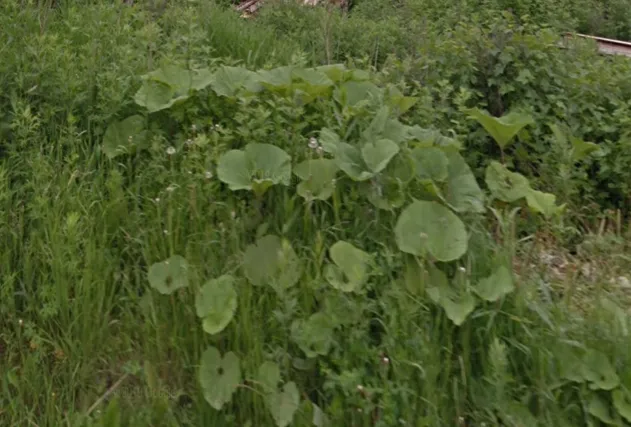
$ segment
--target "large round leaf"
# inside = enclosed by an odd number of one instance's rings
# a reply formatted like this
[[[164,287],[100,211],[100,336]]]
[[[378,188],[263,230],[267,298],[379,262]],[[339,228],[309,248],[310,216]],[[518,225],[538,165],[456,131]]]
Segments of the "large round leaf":
[[[241,381],[241,372],[239,359],[233,352],[227,352],[223,358],[217,349],[213,347],[209,347],[202,355],[199,371],[199,378],[205,399],[215,409],[220,410],[224,404],[230,402],[232,395],[237,388]]]
[[[364,144],[361,150],[362,157],[365,163],[373,173],[378,173],[382,171],[399,151],[399,146],[393,141],[386,139],[380,139],[375,141],[371,141]]]
[[[280,427],[285,427],[291,424],[295,413],[300,405],[300,395],[296,385],[294,382],[288,382],[283,386],[281,390],[268,396],[267,401],[268,406],[277,426]]]
[[[477,294],[483,299],[490,302],[496,301],[514,290],[514,284],[510,270],[506,266],[501,266],[488,277],[481,280],[474,289]]]
[[[486,183],[494,197],[505,202],[513,202],[527,196],[531,189],[528,179],[521,174],[509,171],[505,166],[493,160],[486,169],[485,178]]]
[[[196,298],[195,304],[197,316],[203,319],[202,321],[203,329],[210,334],[216,334],[222,331],[231,321],[235,313],[237,306],[237,295],[233,285],[235,279],[229,275],[224,275],[218,278],[208,281],[201,289]]]
[[[446,180],[448,176],[448,171],[449,161],[444,151],[439,148],[433,147],[418,147],[412,151],[412,155],[416,163],[416,168],[417,176],[422,180],[431,180],[437,182],[441,182]]]
[[[162,294],[170,294],[179,289],[188,285],[188,264],[185,258],[178,255],[174,255],[162,262],[151,265],[148,271],[148,278],[150,286]]]
[[[428,253],[440,261],[451,261],[459,258],[467,251],[468,237],[464,224],[455,214],[445,207],[435,202],[423,201],[416,201],[402,211],[395,228],[395,237],[400,250],[407,253],[422,256]]]
[[[333,333],[334,325],[332,320],[326,313],[320,312],[314,314],[307,320],[297,320],[292,323],[291,330],[291,336],[293,340],[308,357],[315,357],[318,355],[325,355],[329,352],[333,339]]]
[[[123,120],[112,123],[108,127],[103,138],[102,149],[105,154],[110,160],[122,154],[130,154],[139,148],[144,148],[147,140],[147,133],[145,129],[145,120],[142,116],[134,115]]]
[[[325,276],[327,280],[332,286],[345,292],[349,292],[357,290],[366,280],[368,276],[371,257],[369,254],[344,241],[338,241],[329,249],[329,254],[336,266],[329,266],[325,272]]]
[[[267,235],[258,240],[255,244],[249,245],[244,254],[243,263],[244,272],[249,281],[256,286],[270,285],[281,291],[295,285],[299,279],[302,273],[302,269],[300,261],[297,255],[287,240],[281,240],[278,236],[272,235]]]
[[[219,179],[228,185],[232,191],[247,189],[254,191],[257,195],[261,195],[272,185],[278,184],[289,185],[291,178],[291,157],[283,150],[271,144],[252,143],[247,145],[243,151],[237,150],[228,151],[219,158],[217,169]]]
[[[338,168],[333,160],[321,158],[322,159],[315,159],[307,160],[297,165],[294,169],[294,173],[303,181],[297,185],[297,193],[302,197],[308,200],[326,200],[332,196],[335,186],[335,178]]]

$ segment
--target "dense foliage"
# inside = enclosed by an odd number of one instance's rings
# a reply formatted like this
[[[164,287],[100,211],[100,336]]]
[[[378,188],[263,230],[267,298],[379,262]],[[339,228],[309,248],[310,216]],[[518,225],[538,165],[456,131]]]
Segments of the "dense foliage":
[[[566,230],[585,231],[580,221],[607,207],[629,208],[631,129],[631,61],[600,57],[588,46],[559,47],[559,27],[587,25],[597,3],[510,2],[456,3],[447,9],[430,2],[391,3],[362,0],[345,16],[326,8],[309,9],[289,4],[269,5],[254,22],[243,22],[232,12],[205,2],[135,5],[59,1],[54,5],[0,4],[0,41],[4,60],[0,64],[0,425],[145,426],[342,426],[578,426],[631,424],[631,384],[626,277],[630,250],[624,241],[603,257],[616,259],[600,276],[581,270],[550,279],[549,265],[531,256],[544,238],[564,240]],[[575,305],[576,282],[592,290],[580,312]],[[584,241],[577,249],[597,258],[600,249]],[[615,237],[622,239],[621,217]]]

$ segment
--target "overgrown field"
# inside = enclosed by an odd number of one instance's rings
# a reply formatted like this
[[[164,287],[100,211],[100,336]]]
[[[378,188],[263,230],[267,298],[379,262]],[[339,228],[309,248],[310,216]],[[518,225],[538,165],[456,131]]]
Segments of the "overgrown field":
[[[0,8],[0,426],[306,426],[631,426],[630,310],[631,302],[631,59],[597,55],[592,44],[563,44],[560,32],[571,29],[629,38],[631,12],[627,2],[465,1],[439,7],[436,2],[361,0],[346,15],[330,8],[268,2],[256,20],[244,21],[224,6],[202,1],[126,4],[67,0],[54,2],[3,2]]]

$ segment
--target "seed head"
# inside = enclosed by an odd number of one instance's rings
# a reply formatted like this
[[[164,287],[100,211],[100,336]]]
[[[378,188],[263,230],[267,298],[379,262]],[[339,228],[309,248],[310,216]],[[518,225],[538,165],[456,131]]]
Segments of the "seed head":
[[[462,266],[459,266],[458,269],[461,273],[466,273],[466,268]]]
[[[173,184],[169,185],[166,189],[166,190],[168,193],[172,193],[176,188],[177,187]]]
[[[213,173],[212,172],[207,170],[208,171],[205,171],[204,175],[206,179],[211,179],[213,177]]]
[[[309,148],[316,150],[319,146],[317,139],[315,137],[311,137],[308,144]]]
[[[176,152],[176,151],[175,147],[171,146],[169,146],[166,151],[166,153],[170,156],[175,154]]]

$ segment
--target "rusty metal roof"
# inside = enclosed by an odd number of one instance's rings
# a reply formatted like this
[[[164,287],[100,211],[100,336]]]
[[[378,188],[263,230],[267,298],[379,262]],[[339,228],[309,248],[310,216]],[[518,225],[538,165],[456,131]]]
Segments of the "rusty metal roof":
[[[566,39],[576,37],[584,39],[592,40],[596,42],[599,52],[605,54],[623,55],[631,58],[631,42],[628,42],[612,39],[581,34],[567,33],[565,35]]]

